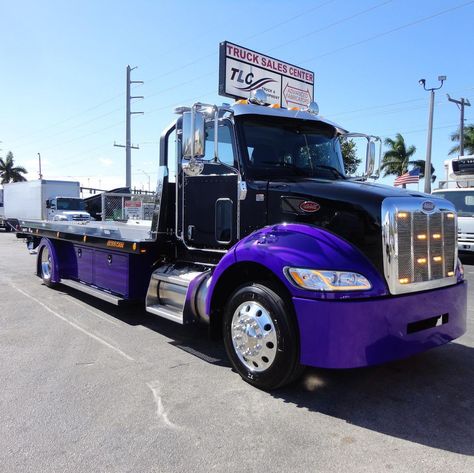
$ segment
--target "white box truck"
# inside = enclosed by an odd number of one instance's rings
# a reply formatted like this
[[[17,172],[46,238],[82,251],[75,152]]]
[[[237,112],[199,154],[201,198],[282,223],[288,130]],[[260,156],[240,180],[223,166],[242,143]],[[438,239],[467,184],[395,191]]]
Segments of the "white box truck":
[[[3,228],[6,232],[10,231],[10,227],[7,223],[4,212],[4,193],[3,189],[0,189],[0,228]]]
[[[28,219],[36,220],[67,221],[86,222],[90,221],[90,215],[84,209],[84,203],[80,196],[80,183],[76,181],[42,180],[27,181],[5,184],[4,189],[4,206],[5,218],[10,221]]]

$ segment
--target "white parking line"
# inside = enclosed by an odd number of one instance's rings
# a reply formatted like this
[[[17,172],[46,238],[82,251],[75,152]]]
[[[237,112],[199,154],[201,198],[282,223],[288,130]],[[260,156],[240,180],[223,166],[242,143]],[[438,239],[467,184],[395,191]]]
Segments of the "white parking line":
[[[168,416],[164,408],[162,400],[160,393],[159,382],[157,381],[153,381],[149,383],[146,383],[149,388],[152,391],[156,406],[156,414],[158,418],[162,420],[167,426],[173,428],[177,428],[177,426],[169,420]]]
[[[89,332],[83,328],[56,312],[36,298],[25,292],[12,283],[10,281],[10,286],[15,289],[26,297],[35,302],[41,306],[46,310],[58,318],[62,320],[78,330],[119,354],[126,359],[130,361],[135,361],[133,358],[118,348],[92,333]]]
[[[71,302],[76,305],[80,307],[84,310],[97,317],[109,323],[118,327],[120,326],[119,324],[112,320],[94,311],[82,304],[71,298],[73,297],[69,296],[68,298],[68,302]]]

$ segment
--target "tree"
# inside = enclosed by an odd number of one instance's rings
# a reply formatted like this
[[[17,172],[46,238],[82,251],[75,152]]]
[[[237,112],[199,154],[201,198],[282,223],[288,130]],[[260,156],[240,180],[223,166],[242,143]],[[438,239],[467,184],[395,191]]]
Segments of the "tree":
[[[384,154],[381,168],[384,172],[384,177],[391,175],[400,176],[408,171],[408,165],[413,163],[409,160],[416,153],[416,147],[412,145],[407,148],[404,138],[400,133],[397,133],[395,139],[390,138],[386,138],[384,142],[389,148]]]
[[[474,154],[474,123],[464,127],[464,146],[465,154],[470,154],[468,155]],[[449,151],[449,155],[459,154],[460,150],[460,132],[458,131],[451,134],[451,141],[459,143]]]
[[[11,182],[17,182],[26,181],[26,178],[21,174],[27,174],[27,170],[23,167],[19,166],[14,166],[14,159],[13,154],[10,150],[5,159],[0,158],[0,172],[1,184],[5,184]]]
[[[343,158],[345,173],[351,175],[355,174],[360,163],[361,163],[361,159],[357,158],[357,147],[355,141],[351,139],[341,139],[341,150]]]
[[[412,163],[414,168],[419,168],[420,170],[420,178],[424,178],[425,166],[425,160],[414,160],[410,162],[411,165]],[[431,181],[434,182],[437,178],[437,176],[433,173],[435,173],[435,169],[433,165],[431,163]]]

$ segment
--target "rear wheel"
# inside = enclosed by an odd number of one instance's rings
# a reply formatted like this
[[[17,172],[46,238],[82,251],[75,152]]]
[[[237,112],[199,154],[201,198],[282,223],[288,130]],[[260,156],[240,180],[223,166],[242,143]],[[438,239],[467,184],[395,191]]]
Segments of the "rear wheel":
[[[56,283],[52,282],[52,278],[53,258],[49,249],[48,246],[44,246],[41,251],[39,262],[39,267],[40,275],[42,279],[44,284],[49,287],[53,287],[56,286]]]
[[[233,293],[226,307],[223,321],[224,341],[227,353],[234,368],[242,377],[246,381],[259,388],[268,390],[280,387],[293,381],[301,374],[302,368],[299,362],[299,351],[298,334],[294,317],[290,304],[271,288],[263,284],[252,284],[241,287]]]

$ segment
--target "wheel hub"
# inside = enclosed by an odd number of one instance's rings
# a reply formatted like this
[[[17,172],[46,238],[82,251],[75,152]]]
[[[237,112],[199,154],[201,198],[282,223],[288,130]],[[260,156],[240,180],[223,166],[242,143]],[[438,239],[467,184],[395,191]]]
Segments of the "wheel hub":
[[[274,361],[277,351],[277,340],[275,326],[268,310],[258,303],[254,301],[250,301],[242,304],[236,309],[233,316],[231,329],[233,346],[241,362],[250,370],[256,372],[266,371]]]
[[[50,253],[47,247],[44,247],[41,254],[41,265],[42,275],[45,280],[50,280],[51,278],[51,274],[52,262]]]

